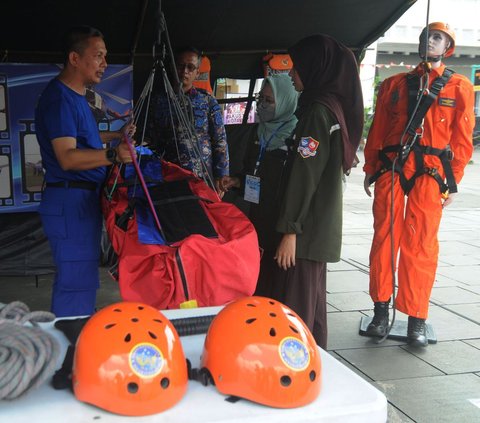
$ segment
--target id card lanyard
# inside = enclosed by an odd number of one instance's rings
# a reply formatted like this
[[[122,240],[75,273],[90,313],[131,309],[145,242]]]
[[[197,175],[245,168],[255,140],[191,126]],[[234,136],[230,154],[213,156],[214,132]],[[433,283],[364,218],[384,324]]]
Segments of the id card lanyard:
[[[256,176],[261,162],[262,161],[267,148],[273,138],[278,132],[287,122],[284,122],[274,131],[267,141],[265,139],[263,136],[260,139],[260,149],[255,166],[254,170],[253,175],[246,175],[245,182],[245,193],[244,198],[245,200],[253,203],[258,204],[260,200],[260,177]]]
[[[253,176],[257,176],[256,175],[260,166],[261,161],[262,161],[267,148],[272,140],[278,132],[287,122],[283,122],[280,126],[275,129],[275,130],[267,140],[262,136],[260,138],[260,149],[255,166],[253,174]]]

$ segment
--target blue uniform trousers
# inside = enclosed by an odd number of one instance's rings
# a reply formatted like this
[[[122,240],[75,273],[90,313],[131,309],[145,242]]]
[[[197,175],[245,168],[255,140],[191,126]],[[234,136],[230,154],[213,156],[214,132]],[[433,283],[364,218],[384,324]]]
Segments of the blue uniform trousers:
[[[99,262],[101,251],[102,218],[98,191],[75,188],[46,187],[39,209],[45,234],[49,240],[53,255],[54,262],[57,268],[52,291],[52,301],[51,310],[57,317],[93,314],[95,308],[96,292],[99,286]]]

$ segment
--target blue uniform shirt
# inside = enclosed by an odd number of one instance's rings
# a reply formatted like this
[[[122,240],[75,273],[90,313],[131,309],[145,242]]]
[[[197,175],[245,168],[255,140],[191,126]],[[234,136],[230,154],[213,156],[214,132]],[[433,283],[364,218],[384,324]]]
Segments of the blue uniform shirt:
[[[46,171],[45,176],[46,182],[54,182],[67,180],[84,181],[90,181],[99,184],[103,183],[106,175],[106,167],[102,166],[94,169],[78,171],[66,171],[61,168],[55,155],[51,141],[56,138],[65,137],[72,137],[77,139],[77,149],[102,149],[103,147],[96,122],[85,98],[71,89],[55,78],[47,85],[38,102],[35,113],[35,130],[41,153],[43,166]]]

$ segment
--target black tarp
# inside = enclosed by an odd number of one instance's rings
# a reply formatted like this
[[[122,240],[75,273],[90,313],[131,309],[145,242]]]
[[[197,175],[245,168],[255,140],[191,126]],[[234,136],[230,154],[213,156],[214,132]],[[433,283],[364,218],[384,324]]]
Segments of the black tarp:
[[[152,48],[158,34],[157,16],[160,3],[164,13],[172,46],[195,45],[209,55],[212,63],[212,76],[249,79],[262,76],[261,58],[267,52],[281,52],[303,37],[320,32],[332,35],[354,50],[358,54],[386,31],[416,0],[175,0],[86,0],[76,1],[54,0],[1,0],[0,9],[3,18],[0,27],[0,56],[4,62],[29,62],[56,63],[61,62],[61,36],[71,25],[88,24],[98,28],[104,33],[108,50],[108,60],[112,63],[134,63],[135,94],[139,95],[153,63]]]
[[[54,271],[54,267],[49,247],[44,235],[39,215],[36,213],[11,213],[7,214],[0,214],[0,276],[7,276],[38,275],[51,273]]]

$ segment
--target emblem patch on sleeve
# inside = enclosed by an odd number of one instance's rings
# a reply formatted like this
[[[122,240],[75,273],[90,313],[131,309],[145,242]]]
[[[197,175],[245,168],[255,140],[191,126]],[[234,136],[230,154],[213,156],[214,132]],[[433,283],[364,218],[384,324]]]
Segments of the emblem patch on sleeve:
[[[456,107],[456,100],[452,98],[448,98],[440,97],[438,101],[440,106],[452,107]]]
[[[311,137],[302,137],[299,143],[297,150],[303,158],[312,157],[316,155],[319,142],[314,139]]]

